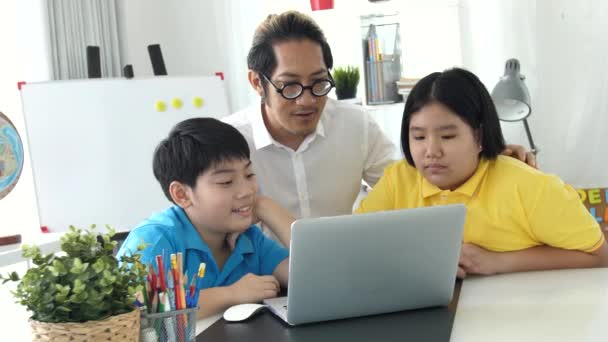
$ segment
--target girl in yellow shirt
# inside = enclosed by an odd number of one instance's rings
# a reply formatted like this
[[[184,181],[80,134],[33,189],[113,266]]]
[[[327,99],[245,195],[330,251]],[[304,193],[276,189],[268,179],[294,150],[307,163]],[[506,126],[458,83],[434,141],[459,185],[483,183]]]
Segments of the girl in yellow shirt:
[[[431,74],[419,81],[408,96],[402,120],[401,145],[406,159],[387,167],[383,176],[357,210],[358,213],[459,203],[465,204],[467,208],[463,245],[460,258],[458,276],[462,278],[469,274],[491,274],[548,269],[598,267],[608,266],[608,246],[599,225],[583,205],[574,189],[555,176],[543,173],[513,158],[499,156],[505,145],[495,107],[487,90],[477,77],[466,70],[456,68]]]

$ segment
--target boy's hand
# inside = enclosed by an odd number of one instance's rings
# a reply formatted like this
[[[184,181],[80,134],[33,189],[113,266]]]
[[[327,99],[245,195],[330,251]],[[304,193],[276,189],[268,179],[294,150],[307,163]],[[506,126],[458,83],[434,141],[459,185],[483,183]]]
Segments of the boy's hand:
[[[474,244],[464,243],[462,246],[459,264],[458,277],[463,278],[468,274],[473,274],[490,275],[500,273],[502,259],[501,258],[501,253],[489,251]]]
[[[507,145],[505,150],[500,154],[507,156],[515,158],[521,161],[526,163],[530,166],[534,168],[538,168],[538,167],[534,153],[527,151],[523,146],[519,145]]]
[[[251,273],[248,273],[230,287],[232,290],[234,298],[238,303],[254,303],[262,301],[264,299],[276,297],[280,290],[280,284],[274,276],[258,276]]]

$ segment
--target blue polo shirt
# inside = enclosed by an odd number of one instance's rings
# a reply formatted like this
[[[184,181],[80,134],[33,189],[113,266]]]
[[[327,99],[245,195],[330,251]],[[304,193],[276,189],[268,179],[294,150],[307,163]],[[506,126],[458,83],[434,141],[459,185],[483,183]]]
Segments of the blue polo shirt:
[[[210,250],[188,218],[183,209],[177,206],[172,206],[164,211],[154,214],[131,231],[118,252],[117,258],[129,251],[136,251],[138,246],[142,241],[150,245],[142,251],[142,263],[156,265],[155,257],[165,252],[165,269],[169,264],[169,254],[182,252],[184,260],[184,273],[187,269],[189,279],[192,279],[192,275],[197,273],[201,262],[206,262],[206,270],[203,282],[205,288],[231,285],[248,273],[259,275],[271,275],[280,262],[288,257],[288,251],[264,235],[257,226],[253,225],[239,236],[235,248],[225,263],[221,273]]]

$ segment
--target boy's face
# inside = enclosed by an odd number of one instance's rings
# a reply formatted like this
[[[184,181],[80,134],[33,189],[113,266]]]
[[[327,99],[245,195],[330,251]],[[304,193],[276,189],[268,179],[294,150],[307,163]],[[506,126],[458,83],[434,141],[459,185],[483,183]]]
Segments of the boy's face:
[[[209,230],[220,233],[244,232],[253,222],[253,211],[255,204],[257,189],[257,182],[251,166],[251,161],[247,159],[229,159],[221,162],[207,170],[198,177],[194,188],[187,188],[188,195],[191,203],[185,210],[190,219],[197,229]]]

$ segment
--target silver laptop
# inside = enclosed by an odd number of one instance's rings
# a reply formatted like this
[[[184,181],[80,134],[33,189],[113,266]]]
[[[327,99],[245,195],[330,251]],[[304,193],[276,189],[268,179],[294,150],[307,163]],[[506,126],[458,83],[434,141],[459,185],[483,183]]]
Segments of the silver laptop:
[[[265,300],[271,311],[291,325],[377,314],[449,304],[452,298],[460,252],[466,209],[464,205],[449,205],[363,214],[298,220],[292,224],[289,273],[288,296]]]

